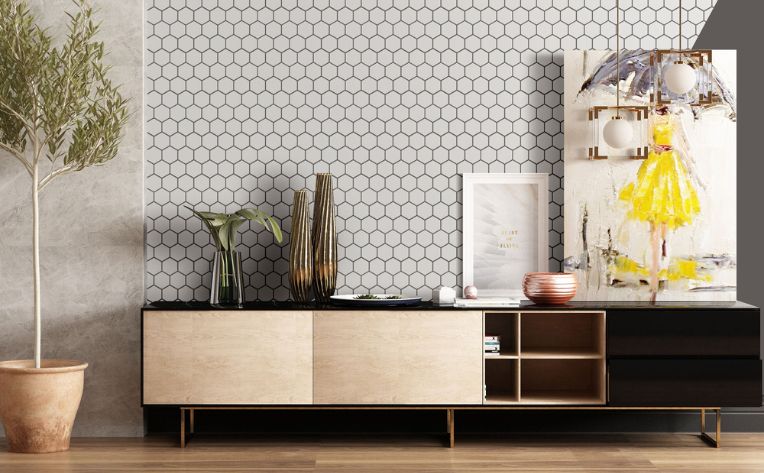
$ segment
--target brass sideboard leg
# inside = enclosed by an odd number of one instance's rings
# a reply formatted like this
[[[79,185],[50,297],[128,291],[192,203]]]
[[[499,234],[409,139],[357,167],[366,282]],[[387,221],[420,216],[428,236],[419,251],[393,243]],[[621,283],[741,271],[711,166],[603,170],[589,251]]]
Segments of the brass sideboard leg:
[[[450,448],[454,448],[455,444],[455,431],[454,427],[455,423],[455,412],[453,409],[449,409],[449,413],[448,417],[449,423],[448,429],[449,437],[449,444]]]
[[[716,412],[716,440],[715,444],[716,448],[720,448],[721,434],[721,409],[717,409]]]
[[[194,434],[195,432],[195,411],[192,407],[189,412],[189,426],[190,426],[189,430],[190,434]]]
[[[451,423],[451,411],[452,410],[448,409],[446,411],[447,416],[446,429],[447,433],[450,433]]]
[[[701,409],[701,413],[702,417],[701,422],[701,438],[712,446],[716,448],[720,448],[721,432],[721,408],[712,409],[715,413],[716,427],[715,438],[713,438],[706,432],[705,425],[705,409]]]
[[[186,428],[185,423],[186,411],[185,409],[181,407],[180,410],[180,448],[186,448],[185,430]]]
[[[700,431],[701,433],[705,432],[706,428],[706,416],[705,409],[702,408],[700,411]]]

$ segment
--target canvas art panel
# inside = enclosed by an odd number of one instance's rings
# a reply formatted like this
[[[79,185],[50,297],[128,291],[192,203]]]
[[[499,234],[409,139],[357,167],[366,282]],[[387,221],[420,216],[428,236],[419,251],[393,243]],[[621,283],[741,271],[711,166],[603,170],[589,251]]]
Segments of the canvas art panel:
[[[480,296],[522,297],[522,280],[525,272],[548,271],[548,175],[541,173],[508,173],[502,174],[472,173],[463,175],[463,281],[465,286],[472,285],[477,286]]]
[[[713,50],[712,84],[716,97],[713,102],[700,104],[679,99],[658,107],[651,99],[654,75],[647,51],[621,51],[621,69],[616,69],[612,51],[565,51],[565,130],[565,195],[564,268],[577,274],[579,286],[576,300],[622,301],[734,301],[736,297],[736,52],[725,50]],[[616,80],[620,80],[621,105],[648,108],[647,121],[635,125],[635,141],[631,150],[606,150],[607,159],[589,159],[603,122],[595,124],[588,118],[591,107],[615,105]],[[633,149],[646,151],[636,157]],[[637,130],[643,126],[648,136]]]

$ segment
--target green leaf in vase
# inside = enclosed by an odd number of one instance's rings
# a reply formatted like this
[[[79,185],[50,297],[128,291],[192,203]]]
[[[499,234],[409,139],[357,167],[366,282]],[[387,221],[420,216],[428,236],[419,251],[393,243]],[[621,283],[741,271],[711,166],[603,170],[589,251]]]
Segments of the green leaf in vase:
[[[282,243],[283,239],[283,235],[278,222],[274,217],[256,208],[250,208],[242,209],[232,214],[222,213],[217,213],[209,211],[199,211],[187,206],[186,206],[191,212],[203,222],[212,236],[218,251],[234,251],[236,246],[236,238],[237,232],[241,225],[246,221],[254,221],[260,224],[268,231],[273,234],[274,238],[278,243]]]

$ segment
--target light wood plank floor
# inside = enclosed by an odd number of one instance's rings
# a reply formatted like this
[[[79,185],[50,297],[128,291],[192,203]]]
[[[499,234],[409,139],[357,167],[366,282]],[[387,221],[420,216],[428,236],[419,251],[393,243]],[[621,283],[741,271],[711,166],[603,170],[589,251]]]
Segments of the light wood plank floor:
[[[198,436],[185,450],[177,448],[174,439],[157,437],[142,439],[75,439],[70,452],[42,455],[29,455],[0,452],[0,473],[44,472],[180,472],[217,472],[242,471],[378,473],[389,472],[425,473],[430,472],[478,472],[482,473],[519,472],[687,472],[699,473],[764,472],[764,434],[730,434],[723,434],[724,446],[720,449],[710,448],[693,434],[615,434],[611,435],[571,434],[561,435],[459,436],[456,449],[444,448],[443,437],[430,436],[405,437],[391,436],[364,437],[310,436],[230,438],[226,437]],[[1,439],[0,448],[6,449]]]

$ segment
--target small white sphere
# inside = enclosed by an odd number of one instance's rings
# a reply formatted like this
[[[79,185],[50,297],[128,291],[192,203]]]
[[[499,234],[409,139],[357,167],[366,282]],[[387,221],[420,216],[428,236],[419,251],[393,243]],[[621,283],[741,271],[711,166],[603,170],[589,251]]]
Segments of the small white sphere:
[[[663,70],[664,80],[666,85],[671,92],[679,95],[683,95],[690,91],[696,85],[697,79],[695,71],[691,66],[685,63],[674,63],[666,66]]]
[[[623,119],[611,119],[605,125],[603,129],[603,136],[605,141],[610,147],[618,149],[626,148],[632,141],[633,135],[633,129],[630,123]]]

